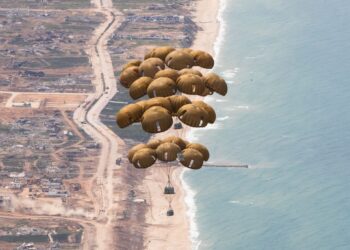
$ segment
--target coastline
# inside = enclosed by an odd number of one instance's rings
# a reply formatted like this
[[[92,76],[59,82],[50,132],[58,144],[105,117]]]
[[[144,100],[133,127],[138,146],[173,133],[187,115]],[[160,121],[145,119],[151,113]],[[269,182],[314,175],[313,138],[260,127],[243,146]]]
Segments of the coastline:
[[[172,217],[165,216],[169,205],[168,201],[163,193],[163,189],[166,183],[167,177],[166,171],[162,171],[161,167],[149,168],[142,185],[148,194],[147,201],[149,208],[146,214],[146,226],[144,236],[144,249],[184,249],[197,249],[200,244],[197,239],[199,234],[194,219],[194,215],[195,207],[193,197],[193,192],[185,182],[182,177],[185,171],[183,167],[173,167],[172,182],[176,193],[171,203],[175,213]],[[218,18],[221,8],[222,0],[199,0],[195,2],[194,22],[198,25],[200,30],[197,33],[192,48],[207,51],[215,57],[219,49],[215,49],[220,28],[220,23]],[[187,138],[191,130],[189,126],[184,126],[183,137]],[[172,130],[168,133],[176,136],[176,131]]]

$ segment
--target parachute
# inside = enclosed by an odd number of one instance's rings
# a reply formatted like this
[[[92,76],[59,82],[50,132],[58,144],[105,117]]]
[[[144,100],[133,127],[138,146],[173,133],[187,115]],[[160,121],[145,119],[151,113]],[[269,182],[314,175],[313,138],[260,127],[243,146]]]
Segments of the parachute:
[[[214,64],[214,60],[212,56],[208,53],[203,51],[198,50],[194,50],[190,52],[194,59],[194,64],[195,66],[199,66],[203,68],[209,69],[213,68]]]
[[[132,60],[126,64],[122,66],[122,71],[123,71],[128,68],[132,66],[138,66],[143,62],[139,60]]]
[[[144,148],[135,152],[133,156],[132,161],[133,165],[137,168],[147,168],[154,164],[156,160],[156,152],[152,149],[148,148]]]
[[[158,71],[155,76],[154,78],[157,79],[155,78],[166,77],[171,78],[175,83],[176,81],[179,76],[179,72],[173,69],[163,69],[165,70]]]
[[[183,166],[192,169],[200,169],[202,166],[204,161],[208,161],[209,157],[209,152],[207,148],[203,145],[198,143],[189,143],[180,138],[175,136],[165,138],[164,140],[151,140],[146,144],[139,144],[130,149],[128,156],[129,162],[133,164],[135,168],[146,168],[150,167],[155,164],[157,160],[163,162],[169,162],[176,161],[180,162]]]
[[[204,102],[202,101],[194,101],[191,103],[195,106],[199,107],[203,109],[207,112],[208,116],[208,122],[212,124],[215,122],[216,118],[216,114],[214,109],[210,106]]]
[[[148,59],[147,59],[141,63],[138,69],[139,69],[139,74],[143,76],[154,77],[157,72],[164,69],[165,68],[165,64],[164,63],[161,59],[157,58],[150,58]]]
[[[205,89],[205,85],[201,77],[197,75],[193,74],[185,74],[183,75],[182,75],[178,78],[176,83],[180,91],[186,94],[193,95],[197,95],[201,94],[204,90]]]
[[[146,110],[152,107],[156,106],[160,106],[166,109],[170,112],[172,112],[173,111],[171,103],[169,99],[164,97],[155,97],[157,98],[152,98],[145,101],[142,101],[143,105],[145,111]]]
[[[144,59],[147,59],[152,57],[162,59],[160,60],[165,61],[166,56],[171,52],[175,50],[176,49],[170,46],[162,46],[164,47],[160,47],[152,49],[150,52],[146,54]]]
[[[131,84],[141,76],[139,72],[139,68],[136,66],[130,66],[123,70],[120,76],[120,82],[124,87],[129,88]]]
[[[188,168],[193,169],[199,169],[202,167],[204,159],[203,160],[203,155],[197,150],[195,149],[187,148],[182,151],[183,159],[180,161],[182,165]]]
[[[130,162],[132,162],[133,157],[136,152],[141,149],[146,148],[152,148],[148,145],[144,144],[139,144],[135,146],[129,150],[128,155],[129,156],[127,156]]]
[[[167,170],[168,181],[164,189],[164,193],[169,199],[169,205],[168,216],[173,216],[174,212],[171,206],[171,198],[175,191],[171,183],[171,164],[180,164],[187,168],[195,170],[200,169],[205,161],[209,160],[210,155],[209,151],[204,145],[186,141],[179,136],[165,136],[161,133],[169,130],[174,123],[175,132],[179,134],[184,130],[182,124],[192,127],[203,127],[215,123],[216,113],[214,109],[202,100],[191,100],[186,95],[208,96],[217,93],[223,96],[227,95],[227,85],[224,79],[214,73],[204,74],[197,69],[191,68],[195,66],[211,70],[214,66],[214,58],[205,51],[186,48],[176,49],[170,46],[162,46],[151,49],[144,56],[144,60],[133,60],[123,65],[119,80],[124,87],[129,89],[129,94],[133,101],[146,96],[150,98],[125,105],[116,115],[116,123],[121,129],[136,123],[140,123],[143,130],[148,133],[157,134],[157,138],[150,139],[147,144],[138,144],[130,149],[127,156],[130,163],[137,169],[146,169],[155,165]]]
[[[191,127],[204,127],[209,123],[214,123],[216,118],[216,113],[212,107],[202,101],[195,101],[191,102],[186,96],[173,95],[168,97],[157,97],[137,102],[133,104],[129,104],[121,109],[117,114],[116,119],[119,127],[123,128],[140,121],[143,129],[147,132],[152,133],[158,133],[163,132],[169,129],[173,123],[173,117],[178,117],[180,121]]]
[[[201,72],[197,70],[190,68],[192,69],[188,68],[184,68],[186,69],[183,69],[178,72],[180,74],[178,75],[192,74],[197,75],[201,77],[203,76]]]
[[[121,109],[117,114],[116,121],[119,127],[123,128],[128,126],[135,122],[139,121],[143,114],[142,107],[136,104],[129,104]]]
[[[173,96],[168,97],[168,99],[171,105],[173,113],[176,114],[179,108],[185,105],[185,104],[189,104],[192,102],[188,98],[184,96],[175,95]]]
[[[173,51],[166,56],[165,61],[166,65],[170,68],[174,69],[179,70],[186,68],[191,68],[194,64],[194,59],[192,55],[186,52],[180,51]]]
[[[134,100],[142,97],[147,94],[147,89],[153,80],[152,78],[145,76],[146,77],[141,77],[134,81],[131,85],[129,90],[129,94]]]
[[[161,77],[152,81],[150,85],[149,85],[147,89],[147,93],[150,98],[157,97],[165,97],[170,96],[175,94],[177,90],[176,89],[176,84],[171,78],[165,77]]]
[[[155,149],[162,143],[162,141],[158,139],[151,139],[147,144],[146,146],[150,148]],[[141,145],[140,143],[139,145]]]
[[[172,116],[168,110],[162,107],[158,106],[154,106],[146,110],[141,118],[141,121],[142,127],[146,132],[153,133],[158,133],[163,132],[167,130],[172,126],[173,122]]]
[[[173,161],[177,159],[177,156],[181,151],[180,147],[176,144],[171,142],[164,142],[158,146],[156,150],[157,158],[162,161],[168,162],[169,161]]]
[[[189,126],[194,127],[204,127],[208,124],[209,120],[209,115],[206,110],[191,103],[192,104],[187,104],[183,106],[178,110],[177,115],[182,122]]]
[[[162,141],[165,142],[169,142],[174,143],[179,146],[181,150],[185,149],[188,144],[188,142],[179,137],[175,136],[171,136],[166,138]]]
[[[225,96],[227,93],[227,85],[224,79],[214,73],[210,73],[204,76],[205,86],[211,90],[218,93],[219,94]]]

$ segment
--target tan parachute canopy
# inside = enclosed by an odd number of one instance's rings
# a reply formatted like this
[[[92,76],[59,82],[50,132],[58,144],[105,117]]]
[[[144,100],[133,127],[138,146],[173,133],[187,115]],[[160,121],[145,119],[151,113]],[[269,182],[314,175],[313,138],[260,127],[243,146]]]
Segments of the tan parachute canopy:
[[[174,96],[170,96],[167,98],[170,102],[172,107],[172,111],[173,113],[177,113],[178,110],[183,106],[191,103],[190,99],[185,96],[179,95],[172,95]]]
[[[227,85],[224,79],[214,73],[208,73],[208,74],[204,76],[205,83],[206,87],[216,92],[221,95],[225,96],[227,93]]]
[[[192,104],[186,104],[179,109],[177,113],[178,116],[181,121],[189,126],[194,127],[204,127],[208,124],[209,117],[208,113],[202,108],[196,106]]]
[[[213,93],[213,91],[206,87],[205,86],[204,91],[199,95],[202,96],[206,96],[214,94]]]
[[[133,165],[137,168],[147,168],[154,164],[156,160],[156,154],[155,150],[148,148],[144,148],[135,152],[133,156],[132,161]]]
[[[167,55],[165,60],[166,64],[168,67],[173,69],[180,70],[186,68],[191,68],[194,64],[194,60],[191,54],[177,50],[172,52]]]
[[[158,106],[162,107],[166,109],[170,112],[173,112],[172,105],[169,99],[165,97],[156,97],[143,101],[137,102],[138,105],[144,108],[142,109],[145,111],[154,106]]]
[[[171,115],[169,111],[166,109],[157,105],[146,110],[143,115],[141,119],[141,123],[143,128],[146,132],[153,133],[158,133],[163,132],[167,130],[172,126],[173,120]]]
[[[134,81],[131,85],[129,89],[129,94],[134,100],[142,97],[147,94],[147,89],[150,84],[153,80],[152,78],[148,77],[140,77],[140,78]]]
[[[208,161],[209,157],[209,152],[207,148],[203,145],[198,143],[189,143],[186,147],[186,149],[194,149],[198,151],[202,154],[203,158],[204,161]]]
[[[168,46],[164,46],[162,47],[158,47],[154,48],[149,52],[146,55],[144,59],[147,59],[152,57],[157,58],[158,58],[164,61],[167,55],[171,52],[175,50],[175,48]]]
[[[162,140],[156,139],[151,139],[147,144],[148,147],[154,149],[156,149],[162,142]]]
[[[147,93],[150,98],[157,97],[165,97],[170,96],[175,94],[177,90],[176,85],[176,84],[171,78],[165,77],[161,77],[152,81],[150,85],[149,85],[147,89]]]
[[[155,76],[154,78],[166,77],[171,78],[175,83],[176,81],[179,76],[179,75],[178,71],[177,71],[173,69],[163,69],[165,70],[158,71]]]
[[[132,66],[137,66],[137,67],[143,62],[139,60],[131,60],[131,61],[123,65],[122,70],[123,71],[128,68]]]
[[[177,159],[177,154],[181,152],[181,151],[180,147],[176,144],[171,142],[164,142],[158,146],[156,150],[157,157],[159,160],[167,162],[174,161]]]
[[[141,106],[140,106],[136,104],[129,104],[121,109],[117,114],[116,117],[116,121],[118,125],[120,128],[124,128],[130,125],[135,122],[139,121],[142,116],[143,111]]]
[[[181,48],[177,50],[183,52],[190,54],[191,54],[191,53],[193,50],[189,48]]]
[[[122,71],[122,72],[120,76],[120,82],[124,87],[129,88],[131,84],[141,76],[139,73],[139,68],[136,66],[131,66]]]
[[[132,159],[135,153],[139,150],[144,148],[148,148],[149,146],[145,144],[139,144],[135,146],[130,149],[128,153],[128,156],[127,156],[130,163],[132,163]]]
[[[205,88],[205,85],[201,77],[198,76],[193,74],[184,74],[186,75],[182,75],[178,78],[176,83],[179,90],[180,91],[187,94],[193,95],[197,95],[202,94]]]
[[[192,74],[197,75],[201,77],[202,77],[202,73],[200,71],[190,68],[187,68],[183,69],[179,71],[178,70],[179,75]]]
[[[209,123],[214,123],[216,119],[215,110],[209,105],[202,101],[192,101],[184,95],[176,95],[177,89],[184,94],[206,96],[215,92],[221,95],[227,95],[227,85],[224,79],[213,72],[203,76],[201,72],[191,67],[196,66],[209,69],[214,67],[214,59],[210,54],[204,51],[187,48],[177,49],[169,46],[155,47],[146,54],[143,61],[133,60],[124,65],[120,77],[120,83],[129,90],[130,95],[134,100],[147,95],[152,99],[139,101],[135,104],[130,104],[121,109],[116,116],[117,124],[122,128],[136,122],[141,122],[142,128],[148,133],[159,133],[168,130],[173,124],[173,116],[177,116],[181,122],[193,127],[204,127]],[[179,159],[183,166],[193,169],[200,169],[205,161],[209,160],[209,151],[204,145],[197,143],[189,143],[181,138],[175,136],[171,136],[164,139],[154,139],[145,144],[140,144],[132,148],[128,154],[128,159],[137,168],[148,168],[158,160],[169,162]]]
[[[199,169],[202,167],[203,163],[203,157],[201,153],[198,150],[190,148],[187,148],[182,151],[182,158],[184,158],[180,161],[183,166],[193,169]]]
[[[157,159],[161,161],[170,162],[179,159],[182,164],[187,167],[194,169],[199,169],[203,165],[203,161],[207,161],[209,158],[209,151],[204,145],[196,143],[189,143],[181,138],[174,136],[170,136],[163,140],[155,139],[150,140],[147,144],[139,144],[131,148],[128,153],[128,158],[131,163],[133,163],[136,168],[146,168],[154,164]]]
[[[171,136],[166,138],[162,141],[165,142],[169,142],[177,144],[180,148],[181,150],[185,149],[188,143],[188,142],[179,137],[173,136]]]
[[[193,56],[194,60],[194,64],[203,68],[209,69],[213,68],[214,64],[214,60],[212,56],[208,53],[204,51],[198,50],[193,50],[190,54]]]
[[[214,109],[209,105],[202,101],[192,101],[192,104],[196,106],[205,109],[208,114],[208,122],[212,124],[215,122],[216,118],[216,113]]]
[[[164,63],[161,59],[157,58],[149,58],[142,62],[139,67],[139,74],[142,76],[154,77],[157,72],[164,69],[165,68],[165,64]]]

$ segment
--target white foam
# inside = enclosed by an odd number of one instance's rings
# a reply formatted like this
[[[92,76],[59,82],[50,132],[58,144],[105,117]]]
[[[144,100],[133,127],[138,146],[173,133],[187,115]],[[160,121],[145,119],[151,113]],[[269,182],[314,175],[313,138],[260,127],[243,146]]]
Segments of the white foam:
[[[229,116],[223,116],[225,117],[220,117],[215,120],[219,121],[223,121],[229,119]]]
[[[199,234],[198,227],[196,221],[196,212],[197,208],[195,202],[195,193],[183,179],[183,175],[186,169],[180,174],[180,178],[183,187],[185,191],[185,202],[187,206],[187,215],[189,219],[190,223],[190,236],[192,243],[192,249],[198,250],[202,242],[199,239]],[[219,29],[219,33],[217,38],[214,44],[214,59],[216,63],[219,53],[224,41],[226,26],[226,24],[223,18],[223,13],[225,9],[227,4],[227,0],[220,0],[220,6],[218,12],[217,19],[220,25]],[[193,129],[187,136],[187,140],[194,141],[196,140]],[[210,126],[207,126],[206,129],[210,129]],[[210,97],[204,99],[210,99]],[[219,125],[215,125],[214,127]]]
[[[214,44],[214,61],[217,61],[218,57],[218,56],[223,45],[224,39],[226,32],[226,24],[223,18],[223,13],[225,9],[227,4],[227,0],[220,0],[220,7],[218,12],[217,19],[220,25],[219,29],[219,33],[217,38]]]
[[[228,202],[230,203],[239,205],[248,206],[254,206],[255,204],[254,202],[250,201],[251,202],[247,201],[232,200]]]
[[[196,249],[195,250],[199,249],[201,242],[199,239],[199,232],[198,227],[196,221],[196,214],[197,208],[195,202],[195,197],[196,193],[189,186],[184,180],[183,176],[185,172],[185,171],[189,171],[188,169],[184,169],[181,173],[180,176],[181,184],[185,191],[185,199],[184,199],[187,206],[187,210],[186,214],[189,220],[190,224],[190,238],[192,242],[192,249]]]
[[[239,68],[235,68],[233,69],[229,69],[224,71],[222,74],[225,79],[231,79],[231,80],[235,77],[239,70]]]
[[[216,102],[223,103],[224,102],[228,102],[228,100],[222,99],[217,99]]]
[[[251,109],[250,106],[246,105],[236,105],[238,106],[233,106],[229,108],[225,109],[228,110],[232,111],[243,110],[249,110]]]

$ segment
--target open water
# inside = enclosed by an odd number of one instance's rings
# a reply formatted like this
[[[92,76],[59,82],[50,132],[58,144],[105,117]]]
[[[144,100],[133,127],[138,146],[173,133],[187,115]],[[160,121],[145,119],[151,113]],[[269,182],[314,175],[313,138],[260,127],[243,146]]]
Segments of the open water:
[[[250,164],[250,169],[203,169],[199,171],[186,171],[183,177],[191,189],[188,201],[191,206],[190,214],[193,218],[192,235],[198,249],[227,250],[231,249],[248,250],[252,249],[285,250],[290,249],[323,250],[350,249],[350,0],[291,0],[222,0],[222,28],[216,47],[217,54],[216,65],[213,71],[223,76],[229,84],[229,94],[224,97],[213,95],[207,100],[216,110],[218,119],[214,126],[203,129],[195,129],[191,137],[195,140],[208,146],[213,162]]]

